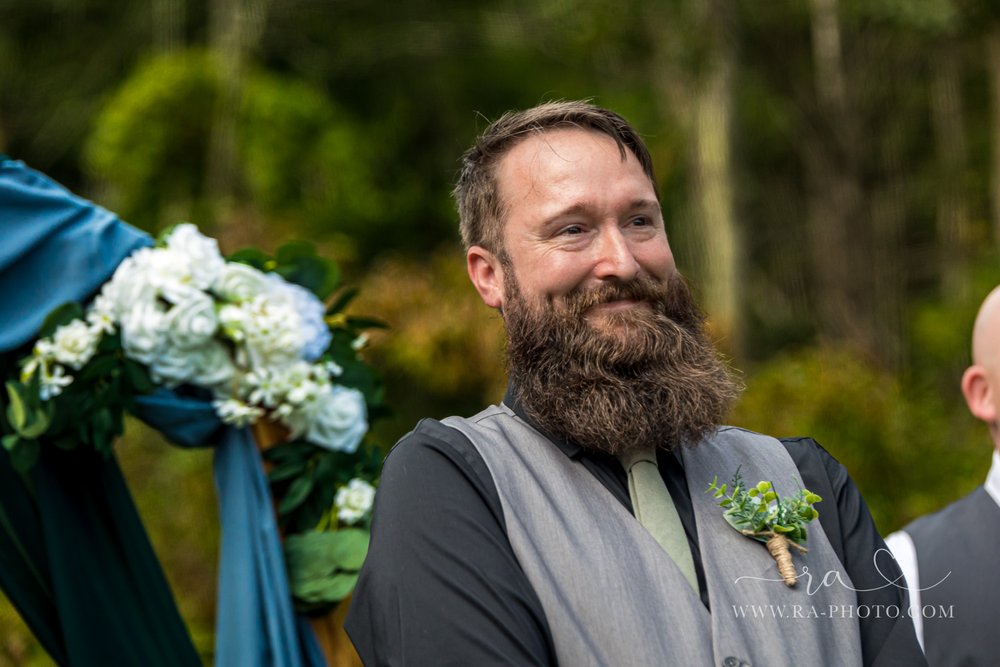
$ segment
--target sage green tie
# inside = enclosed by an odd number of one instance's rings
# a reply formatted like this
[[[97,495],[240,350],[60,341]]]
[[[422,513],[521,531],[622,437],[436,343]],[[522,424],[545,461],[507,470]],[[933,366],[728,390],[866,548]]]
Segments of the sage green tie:
[[[621,455],[619,458],[628,475],[629,492],[635,516],[674,561],[696,594],[699,592],[693,559],[679,515],[674,505],[672,498],[661,477],[656,461],[656,453],[654,448]]]

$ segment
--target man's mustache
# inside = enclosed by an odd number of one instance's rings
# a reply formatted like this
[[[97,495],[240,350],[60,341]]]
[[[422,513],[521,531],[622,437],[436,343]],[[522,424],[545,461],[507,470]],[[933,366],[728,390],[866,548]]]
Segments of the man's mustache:
[[[578,316],[583,314],[589,309],[597,305],[610,302],[625,300],[655,304],[664,298],[664,285],[651,277],[642,276],[628,281],[621,281],[615,280],[603,283],[594,287],[577,287],[566,294],[565,300],[568,310],[573,314]]]

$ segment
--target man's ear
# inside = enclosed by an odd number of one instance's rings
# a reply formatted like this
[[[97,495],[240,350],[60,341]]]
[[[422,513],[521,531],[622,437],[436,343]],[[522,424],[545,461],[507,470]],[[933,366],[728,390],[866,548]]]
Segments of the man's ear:
[[[469,276],[485,304],[492,308],[502,308],[504,297],[504,282],[503,269],[498,258],[491,252],[480,246],[471,246],[467,252],[467,267]]]
[[[962,378],[961,387],[969,409],[973,416],[989,424],[995,423],[997,419],[997,411],[993,395],[993,391],[988,374],[985,368],[974,364],[966,370]]]

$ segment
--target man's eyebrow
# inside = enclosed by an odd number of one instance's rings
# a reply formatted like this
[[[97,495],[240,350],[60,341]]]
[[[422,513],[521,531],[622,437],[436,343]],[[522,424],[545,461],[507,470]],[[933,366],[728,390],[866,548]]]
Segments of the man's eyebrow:
[[[629,208],[632,209],[647,209],[651,208],[659,210],[660,206],[657,200],[645,198],[639,198],[631,201]]]

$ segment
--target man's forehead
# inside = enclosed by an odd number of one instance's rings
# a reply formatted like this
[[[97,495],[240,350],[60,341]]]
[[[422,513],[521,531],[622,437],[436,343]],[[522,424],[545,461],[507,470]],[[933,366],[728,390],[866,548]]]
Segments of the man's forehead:
[[[538,189],[573,178],[577,172],[587,168],[595,151],[605,151],[616,160],[623,164],[631,162],[640,169],[638,161],[631,151],[622,147],[610,136],[596,130],[574,126],[564,127],[560,126],[531,133],[516,144],[498,161],[495,174],[498,191],[501,200],[506,206],[512,196],[526,197]]]

